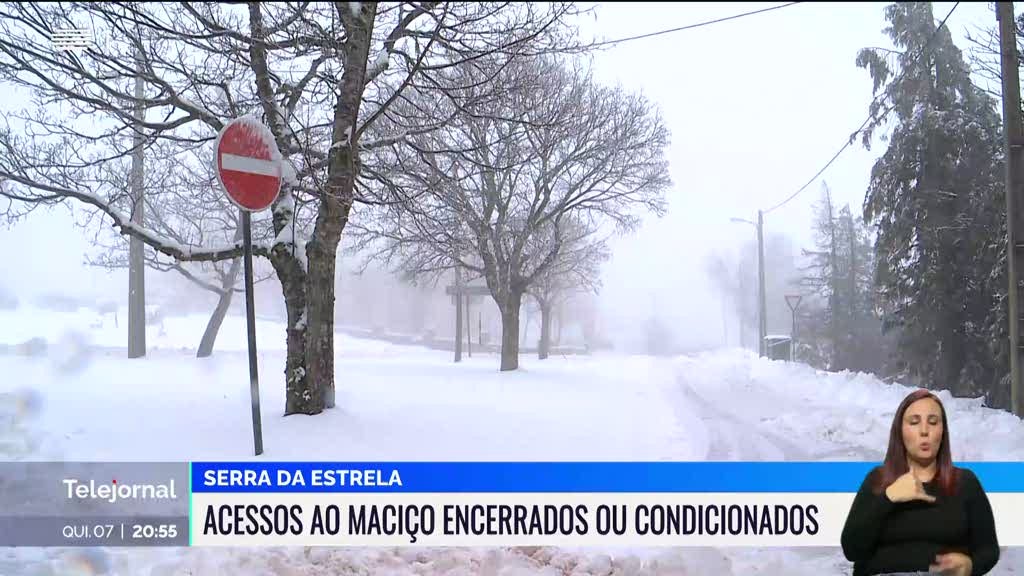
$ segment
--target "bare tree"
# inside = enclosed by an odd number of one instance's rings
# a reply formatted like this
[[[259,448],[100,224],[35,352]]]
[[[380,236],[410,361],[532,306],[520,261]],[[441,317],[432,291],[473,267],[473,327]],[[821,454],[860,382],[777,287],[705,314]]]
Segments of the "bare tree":
[[[241,241],[240,213],[218,188],[209,151],[191,150],[197,157],[190,162],[178,164],[156,163],[154,167],[158,172],[148,181],[149,187],[143,192],[147,205],[143,225],[148,229],[183,246],[201,246],[213,243],[236,243]],[[218,300],[200,340],[197,357],[211,356],[218,333],[235,293],[243,290],[238,284],[242,260],[238,257],[223,261],[201,262],[185,262],[163,256],[156,249],[148,248],[144,254],[145,265],[152,270],[176,272],[196,286],[217,295]],[[110,269],[127,268],[129,264],[128,244],[123,236],[103,234],[107,229],[95,213],[85,223],[96,233],[92,241],[99,255],[88,259],[90,264]],[[154,155],[158,158],[173,154],[163,142],[154,144]],[[128,176],[110,178],[112,187],[129,184]],[[117,195],[130,199],[130,190],[117,190]],[[271,277],[265,273],[254,279],[257,283]]]
[[[147,149],[162,142],[180,151],[208,147],[227,120],[249,114],[260,118],[269,128],[286,168],[285,184],[268,217],[252,223],[265,240],[254,244],[254,254],[269,258],[282,285],[287,312],[286,413],[314,414],[334,405],[334,276],[337,248],[354,203],[387,202],[357,185],[362,154],[438,126],[438,116],[426,114],[377,142],[362,137],[415,82],[429,83],[451,65],[493,53],[509,58],[542,50],[562,40],[563,22],[574,10],[567,4],[400,2],[302,2],[223,4],[181,2],[173,4],[112,3],[0,4],[0,78],[34,92],[33,111],[22,114],[3,108],[4,126],[0,128],[0,178],[9,181],[2,194],[19,203],[8,207],[7,216],[16,216],[36,205],[77,199],[100,212],[119,232],[137,237],[159,252],[178,261],[220,261],[239,257],[240,242],[190,247],[128,220],[109,168],[121,164],[133,149],[124,140],[140,133]],[[102,42],[82,53],[54,52],[48,40],[54,29],[89,27]],[[138,53],[147,96],[137,100],[131,87],[139,74],[131,64]],[[308,232],[295,224],[301,211],[314,223]],[[173,165],[181,159],[147,154],[153,161]],[[135,104],[147,111],[142,121],[131,116]]]
[[[418,201],[384,209],[374,228],[363,228],[364,237],[379,240],[374,256],[397,261],[404,271],[416,274],[438,274],[455,266],[484,278],[502,317],[501,370],[518,369],[520,309],[524,293],[556,263],[565,240],[568,223],[571,219],[614,224],[621,230],[635,229],[639,221],[638,208],[661,214],[664,210],[663,191],[670,183],[663,154],[669,132],[645,98],[596,84],[586,72],[551,57],[510,61],[505,58],[480,59],[453,69],[445,81],[464,90],[422,91],[401,111],[414,117],[418,110],[431,107],[452,119],[440,130],[409,137],[377,160],[393,166],[382,185],[401,194],[420,193]],[[551,241],[537,242],[537,236],[547,235]]]
[[[1001,101],[1002,96],[1001,87],[1002,76],[1000,60],[1000,44],[998,28],[993,17],[992,26],[973,26],[973,31],[968,29],[965,33],[969,46],[969,59],[972,75],[977,78],[984,79],[987,83],[976,82],[980,88],[997,101]],[[1017,51],[1024,51],[1024,15],[1018,15],[1015,22]],[[1018,62],[1019,68],[1024,68],[1024,60]]]
[[[549,356],[552,338],[551,329],[553,310],[562,306],[575,294],[583,292],[597,293],[601,286],[600,267],[610,256],[606,239],[586,223],[571,218],[566,221],[560,248],[554,262],[537,277],[528,291],[537,301],[541,315],[541,331],[537,357],[543,360]],[[541,244],[529,252],[542,253],[551,247],[544,245],[556,242],[556,231],[550,227],[532,237],[532,243]]]

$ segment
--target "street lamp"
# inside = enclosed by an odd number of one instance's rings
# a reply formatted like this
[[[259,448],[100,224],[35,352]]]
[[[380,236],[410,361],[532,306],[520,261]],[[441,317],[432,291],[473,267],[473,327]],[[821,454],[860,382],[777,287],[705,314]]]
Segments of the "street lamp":
[[[760,356],[765,356],[765,340],[767,335],[765,275],[764,262],[763,221],[763,212],[759,209],[757,222],[739,218],[730,218],[731,222],[751,224],[750,225],[756,228],[758,241],[758,268],[759,284],[758,288],[759,306],[759,339],[758,348]]]

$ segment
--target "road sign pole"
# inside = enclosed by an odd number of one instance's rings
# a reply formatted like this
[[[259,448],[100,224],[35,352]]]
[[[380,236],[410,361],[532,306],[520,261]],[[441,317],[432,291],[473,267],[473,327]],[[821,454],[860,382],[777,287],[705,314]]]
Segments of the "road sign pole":
[[[795,352],[796,346],[796,311],[802,300],[802,295],[786,295],[785,299],[788,306],[791,310],[792,320],[792,325],[790,337],[790,362],[794,361],[796,356]]]
[[[796,311],[794,308],[791,312],[792,321],[791,334],[790,359],[792,363],[795,359],[796,337]]]
[[[471,297],[489,295],[491,290],[486,286],[464,284],[457,269],[456,272],[456,283],[446,287],[446,294],[452,297],[452,302],[456,307],[455,332],[455,363],[461,362],[462,356],[463,330],[464,330],[468,353],[471,358]],[[482,318],[479,323],[482,327]],[[462,320],[465,314],[465,321]],[[481,340],[481,350],[483,345]]]
[[[244,266],[248,348],[251,400],[255,455],[261,455],[263,451],[258,376],[257,350],[255,336],[254,289],[250,213],[242,209],[242,219],[244,242]]]
[[[260,456],[263,450],[258,378],[258,366],[255,333],[254,280],[252,256],[251,213],[268,209],[278,197],[282,184],[284,164],[270,129],[252,116],[233,119],[221,129],[214,146],[215,154],[214,167],[221,187],[227,196],[242,212],[243,252],[250,387],[254,444],[255,455]]]

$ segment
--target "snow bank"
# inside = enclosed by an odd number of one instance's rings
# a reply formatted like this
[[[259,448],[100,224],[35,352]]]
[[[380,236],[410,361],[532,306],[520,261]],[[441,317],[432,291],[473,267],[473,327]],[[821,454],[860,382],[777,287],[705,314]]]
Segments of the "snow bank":
[[[887,384],[872,375],[846,372],[834,373],[819,371],[805,365],[762,359],[746,350],[708,353],[676,361],[680,373],[687,375],[686,382],[703,398],[714,405],[726,408],[746,421],[799,443],[801,451],[810,459],[819,459],[813,455],[830,454],[829,460],[860,460],[883,457],[893,416],[901,400],[915,388],[898,384]],[[955,461],[1024,460],[1024,421],[1008,412],[982,407],[981,399],[953,398],[946,389],[935,392],[946,406],[951,444]]]
[[[520,372],[499,373],[496,356],[476,354],[456,366],[448,353],[336,335],[337,408],[316,417],[284,417],[284,323],[258,321],[265,460],[684,460],[723,459],[860,460],[881,458],[894,409],[910,388],[885,384],[866,374],[827,374],[800,365],[764,360],[743,351],[724,351],[676,359],[604,355],[545,360],[523,356]],[[0,343],[18,343],[38,336],[59,343],[63,334],[77,334],[90,343],[110,343],[109,350],[69,345],[61,358],[78,358],[78,362],[56,361],[54,353],[31,357],[0,351],[0,389],[29,417],[16,432],[34,460],[241,460],[251,458],[250,412],[244,317],[227,317],[213,358],[195,359],[193,351],[205,324],[205,316],[163,319],[146,360],[125,359],[126,313],[114,327],[113,316],[83,309],[71,314],[21,308],[18,312],[0,312]],[[851,568],[837,549],[575,549],[570,548],[292,549],[201,549],[17,550],[0,553],[0,574],[56,575],[74,573],[132,575],[232,574],[266,576],[373,575],[492,576],[845,575]],[[978,401],[942,395],[948,409],[956,460],[1018,460],[1024,458],[1024,422],[1010,414],[981,407]],[[1020,573],[1024,555],[1008,550],[993,575]]]

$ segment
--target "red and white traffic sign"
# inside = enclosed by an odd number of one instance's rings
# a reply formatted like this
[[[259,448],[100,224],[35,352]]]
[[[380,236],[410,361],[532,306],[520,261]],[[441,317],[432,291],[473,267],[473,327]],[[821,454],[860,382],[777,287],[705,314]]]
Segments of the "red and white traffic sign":
[[[215,149],[218,180],[230,200],[241,209],[255,212],[268,208],[278,196],[282,181],[282,160],[271,131],[262,123],[251,117],[243,117],[233,120],[224,126],[217,138]]]

